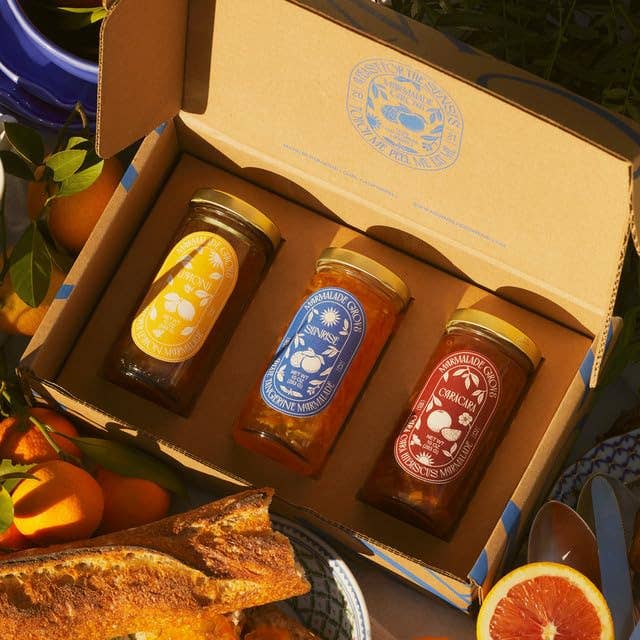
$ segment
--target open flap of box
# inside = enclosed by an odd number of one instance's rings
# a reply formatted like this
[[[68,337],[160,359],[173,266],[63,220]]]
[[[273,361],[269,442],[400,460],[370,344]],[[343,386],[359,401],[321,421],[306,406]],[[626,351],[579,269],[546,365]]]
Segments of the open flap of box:
[[[314,10],[351,29],[375,39],[389,47],[428,63],[432,66],[482,88],[550,121],[627,159],[638,159],[640,147],[640,124],[635,122],[560,86],[486,54],[446,34],[414,20],[409,19],[385,6],[372,4],[369,0],[351,0],[339,4],[332,0],[290,0],[296,3]]]
[[[190,0],[181,122],[232,161],[237,172],[247,167],[262,170],[257,181],[271,189],[273,176],[289,179],[307,193],[319,209],[332,211],[342,222],[429,261],[598,340],[592,382],[597,375],[630,226],[633,160],[620,154],[631,149],[615,137],[609,149],[586,138],[463,79],[458,68],[446,72],[405,52],[360,32],[376,24],[344,25],[288,0],[265,0],[259,3],[231,0]],[[120,0],[103,26],[100,119],[102,151],[128,136],[117,127],[129,127],[138,134],[169,113],[177,101],[176,86],[181,76],[175,65],[184,47],[182,2],[156,2],[143,40],[114,51],[144,13],[140,1]],[[130,92],[110,90],[106,83],[127,68],[123,56],[136,58]],[[134,102],[139,114],[126,126],[125,106]],[[498,63],[485,55],[475,57],[489,69]],[[163,64],[171,67],[166,78],[156,72]],[[439,67],[445,62],[441,53],[437,57]],[[120,11],[127,19],[115,19]]]
[[[109,157],[146,135],[158,124],[172,117],[179,111],[182,101],[186,27],[189,0],[172,0],[160,2],[156,0],[115,1],[101,26],[98,101],[100,105],[96,129],[96,145],[101,156]],[[109,109],[103,108],[108,101]]]

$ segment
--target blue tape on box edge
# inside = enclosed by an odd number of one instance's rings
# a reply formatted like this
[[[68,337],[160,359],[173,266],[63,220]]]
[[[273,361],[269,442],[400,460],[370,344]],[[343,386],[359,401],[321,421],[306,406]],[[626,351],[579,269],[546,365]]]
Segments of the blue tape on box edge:
[[[134,183],[138,176],[138,173],[132,163],[127,169],[124,174],[121,180],[121,184],[127,192],[131,189]]]

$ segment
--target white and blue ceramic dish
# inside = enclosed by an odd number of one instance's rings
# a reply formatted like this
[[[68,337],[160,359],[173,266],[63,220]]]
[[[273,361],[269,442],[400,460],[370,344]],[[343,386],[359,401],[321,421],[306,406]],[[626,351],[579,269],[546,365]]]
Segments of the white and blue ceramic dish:
[[[284,534],[290,539],[298,560],[305,570],[307,578],[311,584],[311,589],[308,594],[288,600],[287,603],[299,618],[300,622],[323,640],[371,640],[371,631],[368,613],[363,595],[353,575],[345,563],[331,547],[319,537],[307,529],[291,521],[272,515],[273,527]]]
[[[625,434],[607,439],[594,447],[562,473],[551,491],[550,498],[561,501],[572,507],[576,506],[579,493],[589,477],[596,473],[606,474],[626,484],[636,481],[640,478],[640,429],[636,429]]]

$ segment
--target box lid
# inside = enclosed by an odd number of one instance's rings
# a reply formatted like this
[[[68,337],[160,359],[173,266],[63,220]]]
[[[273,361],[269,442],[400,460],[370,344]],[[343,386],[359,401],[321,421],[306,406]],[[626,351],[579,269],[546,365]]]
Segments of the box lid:
[[[98,149],[109,156],[173,115],[238,167],[260,168],[263,182],[271,175],[284,176],[304,192],[317,208],[328,209],[346,223],[431,261],[586,334],[603,337],[595,357],[592,382],[598,369],[630,229],[637,242],[632,192],[640,186],[640,140],[639,126],[567,91],[481,53],[434,30],[366,0],[336,3],[331,0],[118,0],[104,21],[101,38],[98,126]]]

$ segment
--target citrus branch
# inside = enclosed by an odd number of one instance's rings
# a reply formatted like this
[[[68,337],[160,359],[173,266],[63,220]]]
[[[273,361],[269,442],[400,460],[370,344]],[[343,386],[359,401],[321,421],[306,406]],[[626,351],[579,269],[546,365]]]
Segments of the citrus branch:
[[[29,419],[42,434],[45,439],[54,450],[60,459],[70,462],[78,466],[82,466],[81,460],[74,455],[64,452],[59,445],[55,442],[51,436],[53,434],[64,436],[64,435],[57,432],[34,416],[30,414]]]

